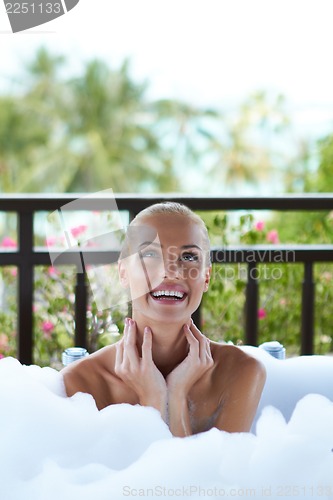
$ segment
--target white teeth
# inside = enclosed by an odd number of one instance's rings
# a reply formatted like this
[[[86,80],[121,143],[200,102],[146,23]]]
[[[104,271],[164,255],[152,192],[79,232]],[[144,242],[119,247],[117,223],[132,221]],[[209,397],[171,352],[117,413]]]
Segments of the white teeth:
[[[152,295],[155,297],[168,296],[174,296],[178,298],[182,299],[184,295],[184,293],[178,291],[166,290],[158,290],[160,291],[152,292]]]

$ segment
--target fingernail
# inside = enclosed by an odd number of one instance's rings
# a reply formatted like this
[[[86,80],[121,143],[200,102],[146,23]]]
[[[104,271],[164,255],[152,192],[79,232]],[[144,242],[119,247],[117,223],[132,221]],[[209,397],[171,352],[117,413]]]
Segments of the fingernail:
[[[125,325],[129,326],[128,325],[129,323],[129,319],[127,316],[125,319]]]
[[[149,334],[150,332],[150,328],[146,326],[144,329],[144,334]]]
[[[134,325],[134,320],[131,318],[129,318],[129,325],[132,326]]]

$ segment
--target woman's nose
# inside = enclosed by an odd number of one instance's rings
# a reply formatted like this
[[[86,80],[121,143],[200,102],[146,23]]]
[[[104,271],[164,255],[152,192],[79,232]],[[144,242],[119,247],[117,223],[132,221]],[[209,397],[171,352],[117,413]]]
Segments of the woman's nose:
[[[174,279],[177,278],[179,279],[181,275],[181,268],[180,263],[177,259],[173,258],[164,258],[164,278]]]

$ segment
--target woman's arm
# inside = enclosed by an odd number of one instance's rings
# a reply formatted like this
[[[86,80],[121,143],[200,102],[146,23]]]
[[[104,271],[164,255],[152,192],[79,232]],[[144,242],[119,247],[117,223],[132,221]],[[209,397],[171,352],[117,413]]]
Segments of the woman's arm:
[[[168,413],[167,420],[171,433],[176,437],[183,437],[187,436],[192,435],[192,430],[190,421],[188,405],[187,400],[187,394],[182,391],[173,390],[168,389],[168,398],[167,411]]]
[[[222,400],[223,404],[221,412],[216,421],[215,425],[218,429],[230,432],[249,432],[258,406],[266,378],[266,370],[262,363],[256,359],[249,356],[243,360],[235,368],[235,374],[230,380],[229,385],[222,396]]]
[[[184,329],[187,340],[189,344],[189,353],[182,363],[175,368],[167,377],[168,399],[168,422],[170,430],[174,436],[183,437],[188,436],[193,434],[190,422],[189,412],[187,398],[189,391],[196,381],[200,379],[204,373],[212,367],[214,363],[211,353],[209,340],[202,334],[192,321],[191,326],[185,325]]]

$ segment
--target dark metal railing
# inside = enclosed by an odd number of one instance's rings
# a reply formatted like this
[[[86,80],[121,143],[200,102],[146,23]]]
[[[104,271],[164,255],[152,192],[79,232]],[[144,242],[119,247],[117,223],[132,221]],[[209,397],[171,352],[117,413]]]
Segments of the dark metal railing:
[[[59,210],[65,205],[84,196],[84,210],[110,210],[110,197],[96,197],[78,194],[54,195],[25,195],[1,195],[0,200],[0,212],[15,212],[18,217],[18,233],[19,247],[16,252],[0,251],[0,266],[18,266],[18,357],[22,363],[29,364],[33,363],[33,295],[34,267],[40,265],[51,265],[50,256],[47,248],[34,248],[34,215],[38,212]],[[292,262],[304,263],[304,279],[302,288],[301,347],[301,354],[312,354],[314,334],[314,300],[315,286],[313,280],[313,265],[317,262],[333,262],[333,245],[322,245],[284,246],[280,245],[268,246],[257,245],[237,247],[213,248],[211,254],[213,263],[248,263],[248,278],[246,290],[245,313],[245,342],[252,345],[257,345],[259,287],[256,272],[259,263],[274,262],[274,258],[279,254],[280,262],[291,262],[288,256],[292,255]],[[179,201],[194,210],[206,211],[261,210],[292,211],[325,211],[333,209],[333,194],[315,195],[286,195],[282,197],[256,198],[249,197],[235,198],[171,195],[138,195],[114,194],[118,209],[128,211],[130,219],[143,209],[153,203],[165,200]],[[86,315],[81,311],[86,311],[88,289],[85,279],[85,274],[78,272],[75,294],[75,344],[86,347]],[[117,259],[119,253],[103,250],[92,250],[85,253],[85,263],[110,263]],[[72,250],[61,254],[57,260],[57,265],[68,264],[79,266],[78,251]],[[200,325],[200,308],[194,315],[195,321]]]

